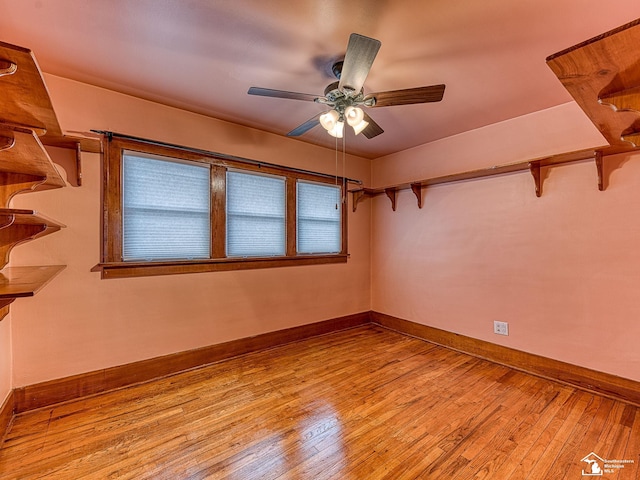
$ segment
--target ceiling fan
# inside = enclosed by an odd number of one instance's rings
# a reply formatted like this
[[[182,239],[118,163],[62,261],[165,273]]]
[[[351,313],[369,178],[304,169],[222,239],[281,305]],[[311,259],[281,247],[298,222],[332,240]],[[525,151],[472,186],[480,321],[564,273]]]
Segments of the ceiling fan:
[[[445,88],[444,84],[366,94],[363,89],[363,85],[381,45],[379,40],[353,33],[350,36],[344,60],[336,62],[332,67],[332,72],[338,80],[327,86],[323,96],[257,87],[251,87],[247,94],[306,101],[311,101],[331,107],[327,112],[321,112],[289,132],[286,136],[300,136],[319,124],[332,136],[342,139],[345,121],[353,128],[356,135],[362,133],[370,140],[384,131],[361,107],[380,107],[442,101]]]

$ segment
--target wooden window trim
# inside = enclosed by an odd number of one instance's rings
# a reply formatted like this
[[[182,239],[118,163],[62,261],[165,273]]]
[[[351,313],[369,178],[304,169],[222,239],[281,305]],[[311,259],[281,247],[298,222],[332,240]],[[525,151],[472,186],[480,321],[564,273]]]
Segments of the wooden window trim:
[[[101,261],[91,270],[101,272],[102,278],[118,278],[268,268],[304,265],[346,263],[348,258],[347,239],[347,226],[346,183],[342,177],[335,177],[228,156],[137,139],[108,135],[103,140],[105,147],[103,159],[102,224]],[[211,229],[212,233],[211,258],[195,260],[122,261],[122,154],[124,150],[168,157],[195,162],[209,164],[211,169]],[[286,180],[286,256],[268,257],[226,257],[226,170],[232,169],[283,176]],[[335,185],[338,180],[344,200],[342,204],[342,251],[335,254],[297,254],[296,241],[296,182],[302,180]]]

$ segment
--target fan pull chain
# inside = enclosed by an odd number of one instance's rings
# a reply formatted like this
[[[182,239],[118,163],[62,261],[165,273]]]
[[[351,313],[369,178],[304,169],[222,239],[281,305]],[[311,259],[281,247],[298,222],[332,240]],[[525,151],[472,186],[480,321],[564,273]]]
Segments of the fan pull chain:
[[[346,199],[347,195],[346,188],[346,147],[345,142],[346,144],[346,134],[343,138],[343,145],[342,158],[343,162],[342,167],[343,165],[342,184],[342,204],[346,204]]]
[[[339,173],[338,158],[339,154],[338,153],[338,138],[336,135],[335,140],[335,177],[334,184],[337,189],[338,179],[338,171]],[[337,211],[339,207],[338,202],[339,198],[336,198],[336,205],[335,207]]]

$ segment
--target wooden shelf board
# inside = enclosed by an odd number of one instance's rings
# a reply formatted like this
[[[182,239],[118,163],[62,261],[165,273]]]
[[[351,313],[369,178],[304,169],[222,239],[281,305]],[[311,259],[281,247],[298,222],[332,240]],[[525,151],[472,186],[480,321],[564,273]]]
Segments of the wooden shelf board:
[[[0,271],[0,299],[13,299],[33,296],[47,284],[51,280],[66,267],[63,265],[56,265],[52,266],[34,266],[12,267],[6,268]]]
[[[73,186],[82,186],[82,173],[81,152],[102,153],[102,144],[101,137],[96,135],[88,136],[82,134],[78,136],[63,135],[62,137],[46,135],[41,138],[42,143],[47,146],[60,148],[72,151],[70,156],[58,156],[56,160],[57,165],[62,167],[67,173],[67,181]]]
[[[41,224],[53,227],[64,228],[64,225],[34,210],[24,209],[0,208],[0,216],[12,216],[15,218],[14,223],[26,225],[29,224]]]
[[[17,66],[14,73],[8,73],[0,76],[0,89],[3,93],[0,97],[0,122],[22,126],[33,130],[40,135],[45,133],[62,136],[62,133],[49,94],[34,56],[30,50],[22,47],[0,42],[0,61],[3,65],[12,64]]]
[[[640,18],[632,22],[547,57],[547,64],[579,105],[611,145],[629,148],[638,146],[622,138],[625,134],[637,131],[640,126],[640,118],[637,111],[640,105],[634,105],[638,96],[633,94],[640,85],[640,68],[638,61],[640,38]]]
[[[0,150],[0,172],[20,174],[43,178],[40,188],[56,188],[66,186],[65,182],[50,158],[39,139],[34,132],[0,124],[0,138],[13,139],[11,146]]]
[[[82,152],[99,153],[103,152],[100,138],[96,138],[81,136],[76,136],[64,134],[59,136],[55,135],[46,134],[40,138],[44,145],[75,150],[79,144]]]

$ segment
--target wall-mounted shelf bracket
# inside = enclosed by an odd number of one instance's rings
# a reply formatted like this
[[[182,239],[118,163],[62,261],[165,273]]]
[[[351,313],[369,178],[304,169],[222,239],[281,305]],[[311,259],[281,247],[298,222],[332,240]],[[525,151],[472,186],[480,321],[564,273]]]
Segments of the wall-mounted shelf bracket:
[[[387,188],[386,190],[385,188],[385,193],[390,200],[391,202],[393,212],[394,211],[396,211],[396,206],[397,190],[394,188]]]
[[[75,177],[77,186],[82,186],[82,165],[81,161],[82,157],[82,146],[80,142],[76,142],[76,173]]]
[[[360,189],[362,190],[355,190],[351,192],[352,194],[352,211],[356,213],[357,206],[364,198],[366,194],[364,189]]]
[[[9,313],[10,309],[9,305],[16,299],[12,298],[9,298],[11,299],[0,299],[0,320],[2,320]]]
[[[423,187],[421,183],[412,183],[411,185],[411,189],[417,199],[418,208],[422,209],[422,191],[424,187]]]
[[[7,300],[0,300],[0,320],[1,320],[8,315],[9,315],[9,305],[16,299],[12,298],[11,298]]]
[[[540,168],[540,162],[529,162],[529,170],[534,180],[535,192],[537,197],[541,197],[542,191],[542,180]]]
[[[595,156],[595,163],[597,171],[598,181],[598,187],[599,191],[604,191],[606,187],[605,186],[604,182],[603,161],[603,157],[602,152],[598,151]]]

